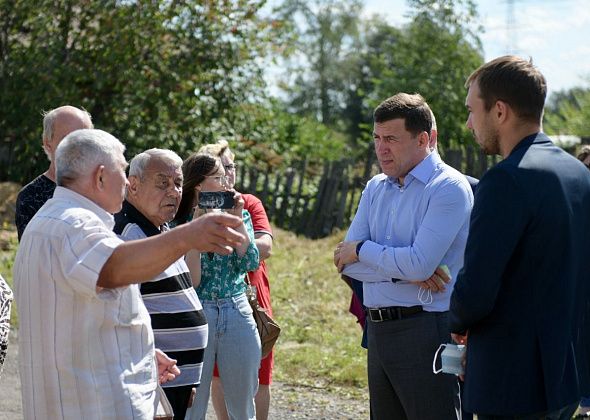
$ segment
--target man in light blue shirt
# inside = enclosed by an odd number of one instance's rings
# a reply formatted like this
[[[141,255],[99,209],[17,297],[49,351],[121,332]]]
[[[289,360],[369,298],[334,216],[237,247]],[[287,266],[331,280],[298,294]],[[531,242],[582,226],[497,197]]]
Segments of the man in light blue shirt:
[[[344,241],[339,244],[334,253],[334,262],[340,272],[363,282],[364,304],[368,309],[368,369],[372,416],[376,419],[403,418],[424,420],[458,418],[457,384],[455,376],[432,374],[432,359],[439,345],[450,341],[447,316],[450,296],[455,277],[462,266],[473,196],[468,182],[462,174],[444,163],[430,147],[430,137],[433,121],[431,109],[421,96],[400,93],[382,102],[374,112],[374,140],[376,154],[383,172],[369,181],[363,193],[357,212]],[[452,280],[445,286],[441,278],[433,274],[440,265],[447,265]]]

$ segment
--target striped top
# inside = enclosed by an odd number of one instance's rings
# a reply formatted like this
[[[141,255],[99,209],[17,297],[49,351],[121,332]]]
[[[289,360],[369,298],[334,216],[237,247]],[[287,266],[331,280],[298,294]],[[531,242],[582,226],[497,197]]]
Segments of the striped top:
[[[122,242],[112,231],[114,218],[93,202],[69,189],[57,187],[54,195],[34,216],[22,237],[14,265],[14,286],[20,326],[19,333],[19,366],[22,388],[24,419],[153,419],[155,392],[157,380],[152,330],[148,313],[141,299],[139,287],[135,285],[113,289],[97,289],[96,284],[100,271],[116,247]]]
[[[177,360],[177,365],[181,372],[175,379],[162,385],[162,387],[172,387],[199,384],[203,365],[204,350],[207,344],[208,332],[207,322],[200,302],[193,287],[189,269],[182,257],[149,282],[143,283],[140,288],[144,303],[150,315],[155,339],[155,346],[166,353],[170,357]],[[129,202],[124,201],[122,211],[115,215],[116,224],[114,230],[124,240],[140,239],[159,234],[161,230],[155,226]],[[163,230],[167,230],[167,225],[162,225]]]

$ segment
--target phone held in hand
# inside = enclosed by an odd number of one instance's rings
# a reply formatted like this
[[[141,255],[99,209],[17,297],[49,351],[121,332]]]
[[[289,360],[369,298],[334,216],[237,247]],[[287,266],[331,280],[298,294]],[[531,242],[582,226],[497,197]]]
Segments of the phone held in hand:
[[[234,193],[230,191],[214,191],[212,192],[200,192],[199,194],[198,207],[202,209],[230,209],[234,207]]]

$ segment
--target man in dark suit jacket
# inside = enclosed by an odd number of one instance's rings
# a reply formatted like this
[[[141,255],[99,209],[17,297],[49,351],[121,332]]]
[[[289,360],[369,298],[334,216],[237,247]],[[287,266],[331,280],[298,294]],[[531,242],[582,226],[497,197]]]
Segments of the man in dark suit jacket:
[[[504,159],[485,174],[479,183],[472,215],[463,268],[459,273],[451,300],[450,325],[455,341],[467,344],[464,405],[468,411],[477,413],[479,420],[502,417],[568,419],[575,410],[581,394],[579,373],[575,362],[580,310],[588,295],[587,259],[590,254],[590,218],[586,215],[590,204],[590,178],[584,165],[554,145],[540,130],[547,85],[542,74],[528,61],[512,56],[498,58],[480,67],[467,80],[468,92],[466,103],[469,113],[467,127],[473,131],[476,140],[487,154],[501,154]]]

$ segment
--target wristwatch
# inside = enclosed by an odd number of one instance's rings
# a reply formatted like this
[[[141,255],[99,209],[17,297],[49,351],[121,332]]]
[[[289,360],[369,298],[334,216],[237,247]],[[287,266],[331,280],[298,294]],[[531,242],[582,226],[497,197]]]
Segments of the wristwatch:
[[[356,246],[356,255],[358,259],[359,255],[359,254],[362,247],[365,242],[364,240],[359,242],[358,242]]]

